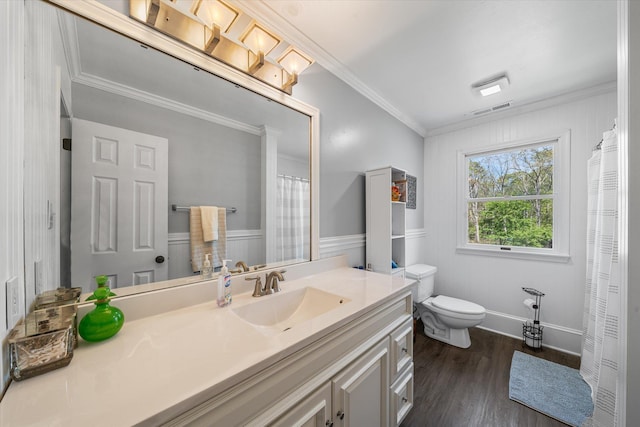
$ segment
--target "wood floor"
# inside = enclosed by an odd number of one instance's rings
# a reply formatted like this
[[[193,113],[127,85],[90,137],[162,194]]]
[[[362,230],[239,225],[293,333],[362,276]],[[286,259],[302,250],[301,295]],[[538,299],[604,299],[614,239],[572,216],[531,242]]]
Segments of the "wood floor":
[[[551,427],[566,425],[539,413],[509,399],[509,373],[513,351],[517,350],[575,368],[579,368],[579,357],[544,348],[539,351],[534,351],[522,346],[522,341],[476,328],[470,328],[472,345],[467,349],[460,349],[429,338],[424,335],[420,321],[416,326],[418,331],[414,347],[415,380],[414,387],[414,406],[400,427],[497,427],[510,426]]]

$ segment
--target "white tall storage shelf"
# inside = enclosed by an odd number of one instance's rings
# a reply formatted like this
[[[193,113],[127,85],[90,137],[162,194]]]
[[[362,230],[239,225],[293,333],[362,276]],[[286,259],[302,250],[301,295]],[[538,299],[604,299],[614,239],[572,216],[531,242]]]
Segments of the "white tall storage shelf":
[[[390,274],[404,274],[405,263],[406,191],[406,171],[391,167],[370,170],[366,172],[366,263],[375,271]],[[400,188],[400,196],[398,201],[392,201],[392,189],[394,185]],[[392,268],[392,260],[397,264],[397,268]]]

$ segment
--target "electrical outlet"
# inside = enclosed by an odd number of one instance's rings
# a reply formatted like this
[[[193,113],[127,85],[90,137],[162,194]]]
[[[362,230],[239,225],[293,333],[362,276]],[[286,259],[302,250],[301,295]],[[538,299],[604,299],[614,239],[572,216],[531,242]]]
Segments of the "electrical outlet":
[[[21,318],[21,297],[18,277],[14,277],[6,282],[6,323],[7,321],[6,329],[8,330],[14,327]]]
[[[44,261],[40,260],[34,262],[34,276],[35,290],[35,294],[38,295],[42,293],[43,291],[43,280],[42,278],[43,274],[42,270],[43,266],[43,262]]]

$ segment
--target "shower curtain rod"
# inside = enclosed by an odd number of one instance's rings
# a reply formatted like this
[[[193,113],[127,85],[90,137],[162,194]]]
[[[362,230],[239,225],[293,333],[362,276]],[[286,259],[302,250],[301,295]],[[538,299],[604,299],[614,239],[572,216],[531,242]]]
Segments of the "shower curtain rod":
[[[171,206],[173,211],[189,211],[191,208],[191,206],[179,206],[175,204],[172,204]],[[229,208],[225,208],[228,213],[235,213],[237,212],[237,208],[233,207]]]
[[[599,142],[594,148],[593,151],[595,151],[601,149],[601,146],[604,140],[604,138],[602,138]],[[611,129],[609,130],[615,130],[617,124],[615,120],[614,123]]]
[[[293,179],[302,181],[309,182],[309,179],[301,177],[291,176],[290,175],[278,174],[277,176],[279,177]]]

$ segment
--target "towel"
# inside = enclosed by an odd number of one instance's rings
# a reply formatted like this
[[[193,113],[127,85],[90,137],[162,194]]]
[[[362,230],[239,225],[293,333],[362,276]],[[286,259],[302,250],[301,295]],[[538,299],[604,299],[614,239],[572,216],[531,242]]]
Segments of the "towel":
[[[218,241],[205,242],[203,238],[203,232],[201,212],[200,207],[190,207],[190,233],[191,259],[192,271],[195,273],[201,271],[201,267],[207,253],[211,254],[212,266],[217,267],[222,266],[222,260],[226,258],[226,209],[222,208],[217,209],[218,217]]]
[[[203,238],[204,242],[217,241],[219,237],[218,228],[218,208],[214,206],[200,206],[201,215],[201,219],[203,234]]]

